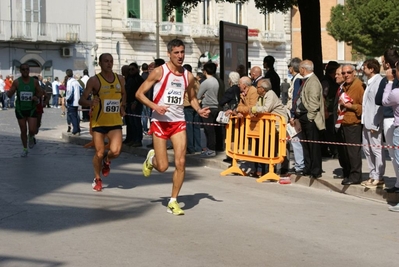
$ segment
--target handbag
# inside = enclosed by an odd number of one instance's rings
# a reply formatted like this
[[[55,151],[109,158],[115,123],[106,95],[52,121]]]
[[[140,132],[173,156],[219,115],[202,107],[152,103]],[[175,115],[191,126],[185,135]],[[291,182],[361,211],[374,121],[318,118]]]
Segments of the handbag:
[[[223,124],[228,124],[230,119],[230,114],[228,115],[225,114],[225,111],[219,111],[218,115],[216,119],[216,122]]]

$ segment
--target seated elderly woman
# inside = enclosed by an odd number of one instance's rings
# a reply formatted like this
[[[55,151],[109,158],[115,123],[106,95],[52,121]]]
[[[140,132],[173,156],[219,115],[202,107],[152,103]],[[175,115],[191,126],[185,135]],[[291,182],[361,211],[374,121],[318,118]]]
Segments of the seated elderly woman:
[[[285,106],[272,89],[270,79],[263,79],[258,81],[257,86],[257,92],[259,96],[256,104],[251,109],[250,117],[255,117],[259,113],[272,113],[280,115],[284,118],[287,123],[288,111]],[[255,162],[254,171],[250,173],[250,176],[259,177],[265,174],[268,170],[265,164],[260,164],[262,170],[259,174],[257,171],[259,164]],[[289,163],[287,159],[285,158],[281,168],[280,173],[282,174],[288,171]],[[276,146],[278,142],[278,138],[276,138]],[[278,126],[278,122],[277,120],[276,126]]]
[[[238,81],[238,86],[240,89],[240,98],[237,106],[235,109],[231,109],[226,111],[226,115],[231,114],[235,115],[238,117],[244,117],[244,116],[249,114],[251,110],[250,109],[256,104],[258,97],[258,95],[255,87],[250,84],[252,83],[250,78],[245,76],[245,77],[240,78],[239,83]]]

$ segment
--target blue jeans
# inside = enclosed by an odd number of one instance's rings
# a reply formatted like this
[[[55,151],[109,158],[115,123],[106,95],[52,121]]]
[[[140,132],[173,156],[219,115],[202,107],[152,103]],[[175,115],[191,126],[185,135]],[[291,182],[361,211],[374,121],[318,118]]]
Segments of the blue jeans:
[[[14,108],[15,98],[15,93],[11,96],[13,97],[8,98],[9,100],[9,106],[10,108]]]
[[[54,95],[53,93],[52,98],[52,106],[54,107],[58,107],[58,94],[56,94]]]
[[[187,143],[187,152],[190,153],[200,152],[202,151],[201,142],[201,136],[200,125],[198,124],[193,124],[193,122],[195,123],[199,123],[200,121],[200,117],[196,111],[190,106],[189,107],[185,107],[184,110],[185,119],[187,123],[186,127]]]
[[[72,134],[76,134],[76,133],[80,132],[80,127],[79,125],[80,119],[78,115],[78,107],[68,107],[67,112],[67,114],[68,118],[72,125]]]
[[[302,170],[305,168],[304,159],[303,149],[301,144],[302,143],[298,141],[303,138],[302,136],[302,132],[300,132],[292,138],[292,140],[291,144],[293,149],[294,157],[295,164],[294,165],[295,170],[298,171]]]

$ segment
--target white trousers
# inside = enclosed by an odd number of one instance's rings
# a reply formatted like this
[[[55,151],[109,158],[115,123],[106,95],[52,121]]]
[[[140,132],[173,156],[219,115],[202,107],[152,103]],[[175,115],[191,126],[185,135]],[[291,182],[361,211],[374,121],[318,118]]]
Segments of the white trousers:
[[[375,131],[369,130],[363,127],[362,137],[363,149],[368,165],[370,171],[369,178],[376,180],[382,180],[385,172],[385,155],[382,147],[382,129]]]

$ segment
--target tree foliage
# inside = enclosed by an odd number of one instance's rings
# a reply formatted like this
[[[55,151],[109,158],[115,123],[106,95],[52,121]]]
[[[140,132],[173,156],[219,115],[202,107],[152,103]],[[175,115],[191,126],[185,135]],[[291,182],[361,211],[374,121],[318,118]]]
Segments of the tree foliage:
[[[258,10],[263,14],[275,12],[279,11],[284,13],[290,10],[292,6],[296,4],[298,0],[255,0],[255,5]],[[192,9],[198,6],[203,0],[167,0],[165,4],[165,11],[169,16],[173,10],[181,6],[184,14],[188,14]],[[216,2],[242,3],[248,2],[250,0],[216,0]]]
[[[323,72],[322,59],[321,36],[320,13],[320,0],[254,0],[256,8],[263,14],[277,12],[289,12],[294,5],[298,5],[301,16],[301,24],[302,32],[301,30],[302,44],[302,58],[312,60],[314,64],[314,71],[318,77],[321,77]],[[203,0],[166,0],[164,11],[170,15],[174,9],[181,7],[185,15],[191,11],[191,9],[197,7]],[[250,0],[216,0],[216,2],[245,3]]]
[[[331,19],[327,24],[327,30],[332,37],[336,40],[345,42],[349,45],[356,51],[368,56],[380,56],[388,48],[396,47],[398,44],[399,29],[396,22],[399,16],[399,9],[397,9],[399,0],[388,0],[384,1],[378,0],[347,0],[344,5],[338,5],[331,10]]]

